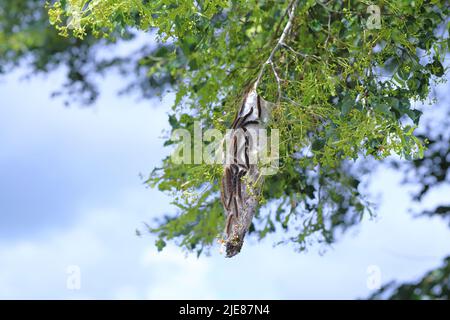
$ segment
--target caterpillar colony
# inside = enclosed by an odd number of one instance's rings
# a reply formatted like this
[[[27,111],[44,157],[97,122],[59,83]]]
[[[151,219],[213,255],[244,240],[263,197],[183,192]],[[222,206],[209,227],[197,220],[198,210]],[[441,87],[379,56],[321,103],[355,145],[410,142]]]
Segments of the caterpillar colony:
[[[227,135],[225,139],[227,144],[227,153],[221,185],[221,199],[227,216],[222,244],[225,248],[226,257],[232,257],[239,253],[242,247],[245,235],[250,226],[258,205],[258,200],[263,180],[261,168],[255,159],[265,146],[256,139],[258,131],[267,127],[269,116],[275,104],[265,100],[257,94],[257,88],[266,68],[270,66],[276,79],[278,91],[278,104],[282,96],[281,87],[281,80],[277,72],[273,59],[276,51],[281,47],[286,46],[285,41],[292,27],[296,9],[300,0],[291,0],[286,11],[288,18],[287,22],[276,44],[273,48],[268,58],[264,63],[254,84],[244,95],[243,101],[231,126],[231,134]]]
[[[231,257],[239,253],[242,247],[245,235],[250,227],[252,219],[257,209],[261,186],[263,182],[263,177],[258,162],[258,155],[265,146],[258,137],[260,130],[266,128],[271,110],[274,105],[260,97],[256,91],[256,84],[244,95],[242,104],[231,126],[231,131],[226,137],[227,153],[221,185],[221,200],[227,215],[224,233],[225,236],[221,243],[225,246],[226,257]]]

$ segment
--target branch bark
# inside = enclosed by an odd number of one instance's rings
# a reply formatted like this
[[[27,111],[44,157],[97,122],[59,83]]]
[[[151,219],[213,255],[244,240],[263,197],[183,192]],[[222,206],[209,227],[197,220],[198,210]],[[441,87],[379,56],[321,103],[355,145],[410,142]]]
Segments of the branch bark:
[[[259,152],[266,146],[261,146],[257,134],[249,134],[253,132],[259,132],[259,129],[265,129],[274,104],[265,100],[258,96],[257,89],[266,68],[269,64],[276,79],[278,92],[277,105],[282,97],[281,80],[277,72],[273,58],[276,52],[284,43],[293,23],[294,16],[299,0],[292,0],[287,8],[288,20],[281,35],[266,61],[262,65],[253,87],[245,95],[232,126],[232,133],[226,138],[228,148],[223,178],[221,184],[221,199],[227,215],[223,243],[226,253],[226,257],[232,257],[240,252],[245,236],[248,231],[259,204],[259,200],[263,179],[262,171],[257,161],[252,164],[249,160],[251,152],[256,154],[257,160]]]
[[[298,5],[299,0],[292,0],[289,5],[287,9],[288,15],[288,21],[285,26],[281,35],[276,44],[272,50],[268,58],[262,66],[255,82],[255,88],[256,90],[261,80],[265,70],[268,65],[271,65],[277,80],[277,84],[280,88],[281,86],[278,75],[275,70],[275,66],[273,60],[274,55],[280,47],[284,45],[285,39],[291,28],[293,23],[294,15],[296,9]],[[281,93],[279,91],[279,100]]]

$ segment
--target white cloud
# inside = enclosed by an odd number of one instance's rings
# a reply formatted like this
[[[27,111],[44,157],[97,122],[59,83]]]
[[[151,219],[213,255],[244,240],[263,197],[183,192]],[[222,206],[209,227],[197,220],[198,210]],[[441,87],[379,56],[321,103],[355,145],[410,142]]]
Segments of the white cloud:
[[[13,169],[16,160],[25,158],[37,150],[51,153],[52,164],[39,166],[41,177],[58,169],[67,184],[75,183],[83,188],[75,189],[80,193],[72,196],[65,185],[33,180],[35,176],[28,177],[36,189],[47,188],[49,197],[33,204],[38,212],[43,203],[53,201],[64,192],[71,196],[60,212],[54,212],[38,227],[44,231],[39,235],[14,237],[0,241],[0,298],[149,298],[153,299],[172,298],[219,298],[223,299],[280,298],[353,298],[366,296],[369,292],[366,286],[368,265],[379,265],[385,281],[395,278],[405,280],[413,279],[439,263],[443,255],[447,253],[450,237],[447,226],[439,220],[413,220],[406,212],[409,199],[405,190],[399,190],[397,177],[388,172],[376,176],[379,182],[376,187],[386,195],[377,222],[364,222],[356,236],[347,235],[323,256],[319,256],[315,251],[305,254],[294,253],[291,247],[272,247],[272,241],[258,243],[247,241],[242,253],[233,259],[226,259],[218,253],[218,247],[213,248],[211,257],[184,256],[180,249],[171,244],[161,253],[157,253],[151,237],[136,238],[133,231],[142,223],[169,211],[169,199],[157,191],[144,189],[137,178],[137,173],[142,170],[150,170],[163,156],[159,134],[166,121],[165,111],[138,104],[128,107],[123,106],[126,100],[117,100],[110,91],[103,91],[107,97],[95,111],[75,109],[66,110],[42,97],[44,83],[38,82],[27,87],[14,85],[1,88],[0,93],[9,96],[10,109],[0,108],[0,120],[7,119],[0,127],[1,160],[10,164]],[[81,290],[74,291],[66,289],[67,269],[71,265],[80,266],[81,275]],[[20,228],[26,231],[33,226],[25,219],[20,219]],[[72,220],[63,225],[55,224],[60,220],[66,220],[70,210]],[[14,212],[1,212],[0,219],[7,214],[18,220]],[[27,201],[29,194],[24,192],[22,201]],[[37,152],[37,160],[42,159],[42,153]],[[3,185],[8,189],[13,180]],[[27,95],[19,94],[27,89]]]
[[[314,252],[303,254],[294,253],[290,247],[272,247],[271,242],[255,243],[247,242],[242,253],[233,259],[226,259],[218,253],[219,247],[213,248],[211,257],[202,257],[198,259],[193,255],[185,256],[180,249],[171,244],[161,253],[157,252],[150,237],[136,237],[133,230],[142,221],[146,220],[151,201],[159,196],[158,192],[135,188],[124,191],[119,198],[113,200],[110,208],[90,208],[78,214],[78,218],[70,227],[57,230],[32,241],[18,241],[0,245],[0,298],[127,298],[131,299],[196,298],[200,299],[303,298],[345,298],[364,297],[370,292],[366,286],[368,265],[378,265],[382,272],[383,282],[395,278],[410,280],[420,275],[426,270],[439,264],[441,256],[446,253],[446,245],[450,239],[446,226],[426,220],[410,220],[407,214],[382,209],[379,222],[365,222],[357,237],[348,236],[322,256]],[[66,288],[67,275],[66,270],[68,265],[78,265],[81,271],[81,291],[71,291]],[[418,247],[428,247],[427,252],[414,250]],[[156,211],[161,212],[165,208],[160,204]],[[420,232],[421,237],[417,238],[414,232]]]
[[[210,278],[208,276],[212,272],[211,267],[211,259],[197,259],[194,255],[184,256],[179,249],[169,245],[163,252],[156,254],[151,251],[145,252],[142,257],[142,264],[159,275],[157,282],[156,281],[148,287],[146,295],[147,299],[212,299],[217,298],[209,282]]]

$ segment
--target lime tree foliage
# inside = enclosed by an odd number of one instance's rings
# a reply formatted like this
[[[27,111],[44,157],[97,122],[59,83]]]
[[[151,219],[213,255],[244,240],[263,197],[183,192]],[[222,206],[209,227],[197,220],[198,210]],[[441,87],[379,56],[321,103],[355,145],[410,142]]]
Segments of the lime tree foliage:
[[[450,199],[442,196],[437,203],[431,207],[421,205],[422,200],[433,195],[434,192],[441,192],[450,186],[450,109],[446,90],[442,92],[438,91],[437,99],[443,102],[433,105],[433,110],[428,110],[428,114],[424,114],[424,118],[416,134],[420,139],[428,141],[426,149],[422,158],[411,161],[396,161],[391,163],[395,169],[403,171],[405,184],[413,186],[416,191],[411,195],[411,203],[415,205],[412,211],[415,216],[419,218],[431,217],[440,219],[450,227]],[[403,284],[393,281],[385,285],[371,296],[372,299],[382,299],[386,298],[393,299],[450,299],[450,256],[447,256],[437,268],[426,273],[420,279]],[[428,109],[429,105],[421,108]]]
[[[434,83],[441,81],[444,72],[443,61],[449,46],[447,19],[449,12],[447,1],[417,1],[395,0],[372,3],[368,1],[242,1],[208,0],[202,1],[62,0],[48,3],[50,21],[61,35],[71,38],[114,38],[131,29],[154,30],[164,50],[156,57],[148,57],[159,62],[147,70],[149,76],[170,77],[176,96],[169,122],[173,129],[183,128],[193,131],[194,121],[200,121],[203,129],[214,128],[224,130],[229,127],[245,91],[264,70],[258,92],[266,99],[278,103],[272,114],[271,128],[280,129],[280,167],[277,174],[266,178],[259,210],[250,231],[260,239],[277,230],[285,230],[282,242],[292,242],[301,251],[312,241],[331,243],[339,232],[358,223],[370,207],[361,192],[360,182],[352,164],[357,158],[372,157],[379,160],[395,153],[409,161],[423,157],[425,140],[413,134],[422,112],[412,107],[412,102],[426,100]],[[157,247],[162,250],[168,240],[174,240],[185,249],[199,253],[209,248],[223,229],[224,217],[219,198],[219,182],[223,166],[200,164],[175,165],[168,156],[149,176],[146,183],[172,195],[177,211],[150,225],[149,230],[158,236]],[[367,8],[375,3],[380,10],[380,25],[371,24],[372,12]],[[280,38],[288,21],[293,25],[281,44]],[[268,66],[268,59],[275,46],[275,51]],[[165,145],[174,144],[168,137]],[[288,13],[295,6],[293,16]]]
[[[65,75],[64,83],[55,86],[54,95],[63,96],[66,103],[89,105],[95,101],[99,94],[98,84],[101,76],[110,71],[117,71],[124,75],[125,81],[121,92],[128,93],[136,93],[142,97],[147,98],[162,92],[169,85],[176,81],[169,73],[159,76],[161,72],[147,73],[149,69],[159,67],[168,50],[170,51],[170,45],[155,46],[149,43],[145,43],[137,50],[126,55],[121,55],[113,50],[118,44],[127,43],[136,38],[136,30],[125,30],[120,33],[114,32],[110,33],[108,38],[99,38],[89,35],[81,39],[74,37],[62,37],[56,29],[50,25],[48,11],[44,1],[26,0],[0,0],[0,77],[11,72],[19,67],[27,71],[27,76],[50,73],[57,70],[63,70]],[[101,52],[107,50],[109,54],[101,56]]]

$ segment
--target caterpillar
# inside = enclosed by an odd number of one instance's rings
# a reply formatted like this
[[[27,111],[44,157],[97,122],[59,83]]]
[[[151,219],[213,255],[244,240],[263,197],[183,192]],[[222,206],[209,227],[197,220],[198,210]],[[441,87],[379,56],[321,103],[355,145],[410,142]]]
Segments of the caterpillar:
[[[245,235],[250,227],[252,219],[256,211],[258,204],[258,199],[263,179],[256,160],[259,149],[257,137],[260,129],[266,128],[270,112],[274,104],[265,100],[257,94],[255,84],[244,96],[242,103],[231,125],[231,132],[226,136],[227,148],[227,155],[225,159],[223,176],[221,182],[221,200],[226,213],[226,218],[223,243],[227,257],[232,257],[239,253],[242,247]]]

